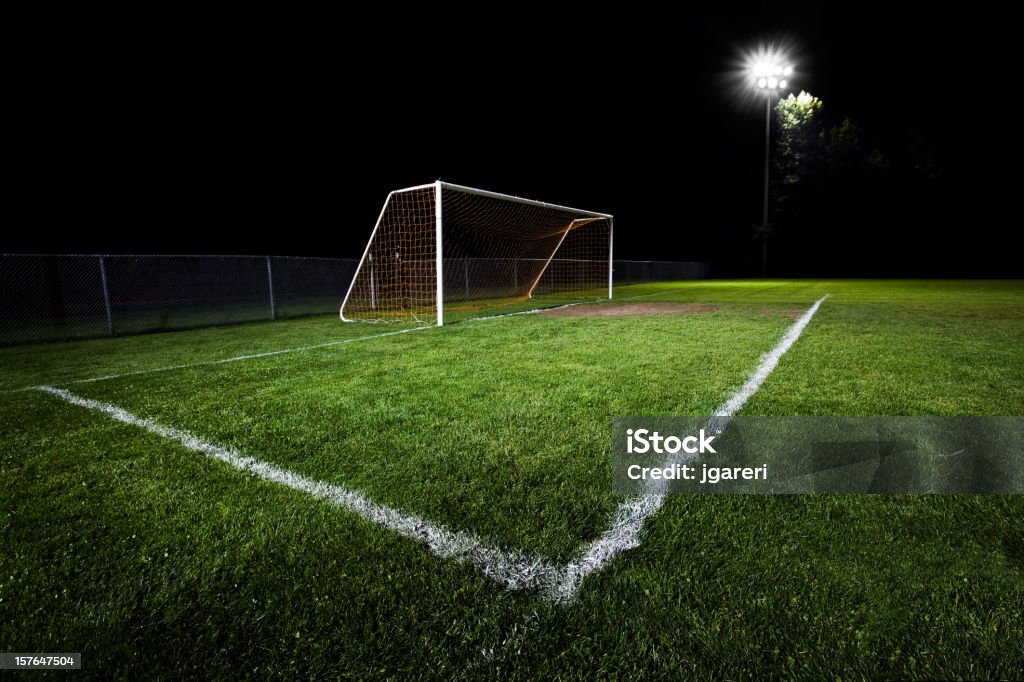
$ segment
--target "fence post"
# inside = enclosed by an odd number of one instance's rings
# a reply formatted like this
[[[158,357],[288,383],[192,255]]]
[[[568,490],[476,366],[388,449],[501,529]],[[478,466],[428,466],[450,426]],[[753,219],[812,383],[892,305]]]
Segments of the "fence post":
[[[112,316],[112,310],[110,301],[108,284],[105,266],[105,256],[99,255],[99,263],[105,309],[108,332],[110,336],[114,336],[114,330]]]
[[[372,253],[368,253],[369,266],[370,270],[370,285],[371,305],[371,309],[375,310],[377,309],[376,290],[376,282],[373,261],[373,257]],[[353,281],[355,276],[353,275]]]
[[[274,295],[271,258],[268,254],[266,257],[266,263],[268,282],[269,301],[270,309],[270,320],[276,320],[276,315]]]

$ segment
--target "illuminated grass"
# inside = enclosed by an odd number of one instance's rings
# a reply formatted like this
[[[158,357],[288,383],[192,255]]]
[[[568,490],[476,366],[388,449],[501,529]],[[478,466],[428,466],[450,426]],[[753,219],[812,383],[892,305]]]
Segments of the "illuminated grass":
[[[359,677],[510,674],[515,677],[694,676],[747,677],[1014,677],[1024,664],[1024,506],[1017,497],[675,497],[650,521],[643,544],[586,581],[577,604],[553,608],[529,594],[507,592],[472,568],[436,559],[417,546],[314,499],[250,478],[140,431],[35,392],[8,393],[0,413],[0,465],[5,482],[0,498],[0,650],[85,652],[85,677]],[[799,311],[827,292],[832,294],[812,324],[743,412],[749,414],[1024,414],[1024,284],[1009,282],[706,282],[618,287],[615,299],[710,303],[716,312],[631,318],[552,318],[534,315],[475,322],[255,360],[139,375],[73,386],[77,393],[113,403],[316,478],[343,483],[383,502],[500,544],[563,560],[600,531],[615,500],[608,492],[609,418],[617,414],[704,414],[737,385]],[[4,388],[72,380],[357,337],[392,329],[392,325],[344,325],[333,317],[0,351]],[[480,654],[516,634],[490,661]]]

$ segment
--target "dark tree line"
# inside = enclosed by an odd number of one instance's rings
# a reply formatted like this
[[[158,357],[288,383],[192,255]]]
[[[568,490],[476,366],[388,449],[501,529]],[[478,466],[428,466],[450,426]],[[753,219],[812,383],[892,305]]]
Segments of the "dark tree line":
[[[775,143],[773,147],[770,230],[773,247],[770,274],[927,274],[942,267],[934,259],[948,226],[941,205],[947,171],[936,153],[933,135],[912,126],[883,141],[851,116],[832,114],[820,99],[804,92],[781,99],[775,109]]]

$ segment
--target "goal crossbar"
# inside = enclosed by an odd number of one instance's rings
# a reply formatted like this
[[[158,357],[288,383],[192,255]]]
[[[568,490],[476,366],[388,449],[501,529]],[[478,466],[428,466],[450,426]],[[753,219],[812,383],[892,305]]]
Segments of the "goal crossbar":
[[[546,202],[524,198],[513,195],[504,194],[491,191],[478,189],[446,182],[439,180],[436,184],[443,188],[448,188],[469,194],[488,197],[523,204],[589,216],[610,219],[614,216],[609,214],[594,212]],[[429,184],[408,189],[429,187]]]

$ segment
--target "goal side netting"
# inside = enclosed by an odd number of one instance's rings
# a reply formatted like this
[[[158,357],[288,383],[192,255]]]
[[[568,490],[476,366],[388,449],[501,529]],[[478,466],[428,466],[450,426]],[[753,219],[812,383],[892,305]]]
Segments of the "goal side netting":
[[[455,316],[485,315],[525,306],[548,307],[583,300],[611,297],[612,215],[586,211],[439,182],[392,192],[387,198],[341,310],[342,320],[411,321],[427,324],[441,324]]]

